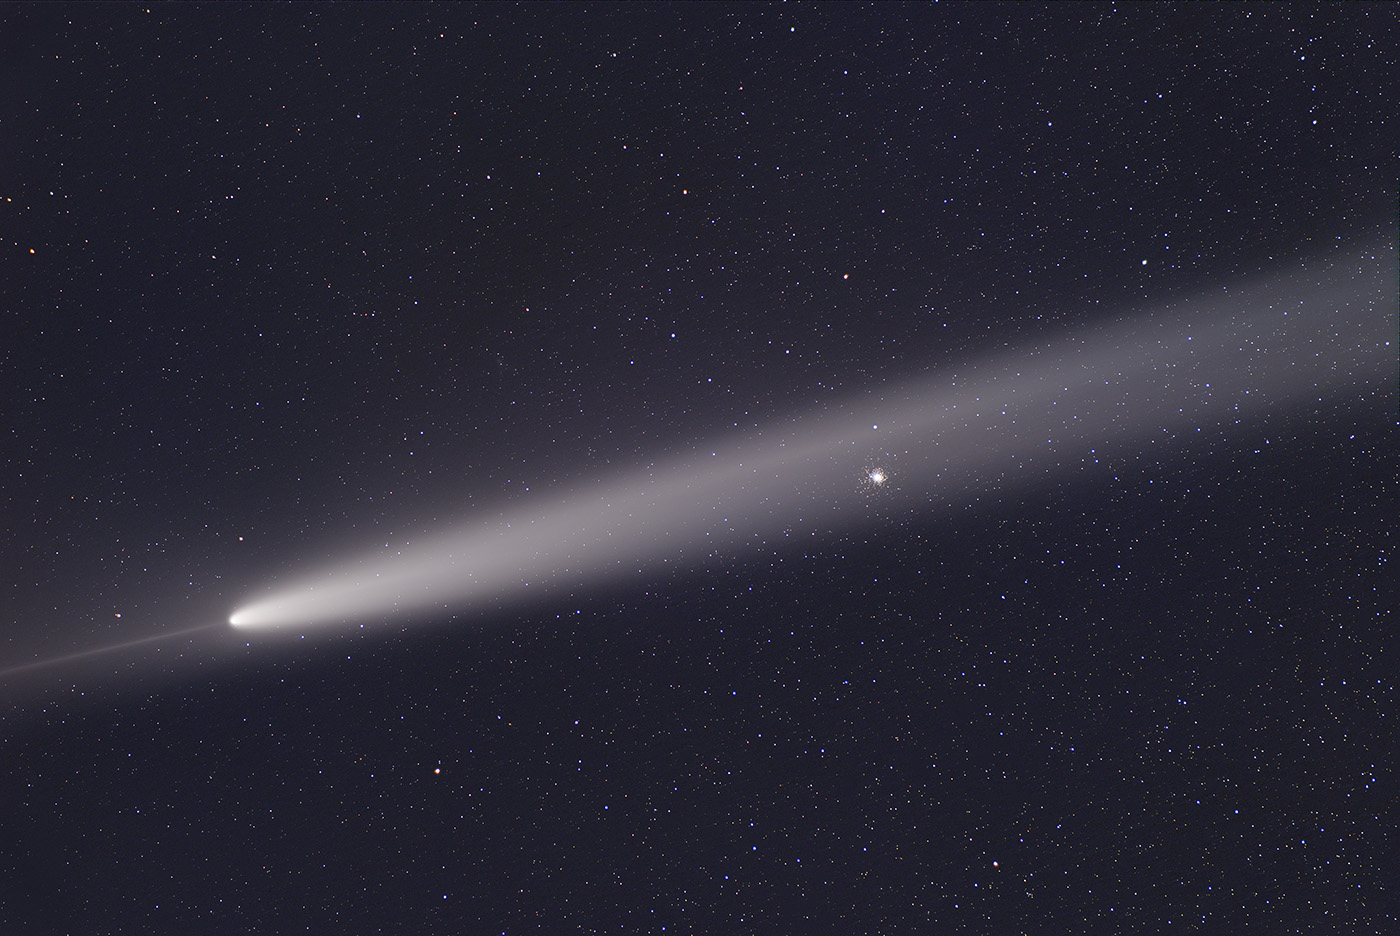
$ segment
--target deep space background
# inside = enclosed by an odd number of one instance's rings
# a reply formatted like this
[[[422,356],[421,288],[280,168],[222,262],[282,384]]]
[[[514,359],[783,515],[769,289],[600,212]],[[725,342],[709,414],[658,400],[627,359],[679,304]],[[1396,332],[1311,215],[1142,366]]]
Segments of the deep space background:
[[[1034,341],[1054,328],[1086,328],[1369,242],[1394,266],[1400,25],[1392,5],[11,4],[0,7],[0,588],[0,933],[1393,933],[1400,925],[1397,788],[1396,386],[1373,384],[1210,432],[1192,447],[1159,446],[1025,488],[987,487],[936,509],[872,496],[858,533],[835,524],[800,548],[760,542],[661,576],[551,594],[539,603],[269,644],[221,625],[249,595],[346,545],[391,546],[448,521],[632,470],[719,437]]]

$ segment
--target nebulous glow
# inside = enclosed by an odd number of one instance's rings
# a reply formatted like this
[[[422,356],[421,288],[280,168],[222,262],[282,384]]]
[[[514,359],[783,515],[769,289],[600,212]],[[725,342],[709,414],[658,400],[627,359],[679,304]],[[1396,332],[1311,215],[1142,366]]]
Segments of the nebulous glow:
[[[172,631],[161,631],[141,637],[117,642],[54,657],[48,657],[12,665],[0,670],[0,681],[5,681],[17,676],[31,672],[118,654],[151,644],[171,642],[181,638],[189,639],[192,635],[210,631],[221,626],[218,622]]]
[[[1394,392],[1395,252],[1389,247],[1335,254],[1297,270],[1032,343],[868,395],[785,419],[775,418],[758,431],[698,447],[694,454],[550,497],[410,543],[390,554],[371,551],[285,584],[239,609],[229,623],[244,630],[310,626],[472,608],[669,568],[701,568],[713,555],[776,547],[870,522],[862,483],[881,485],[871,462],[893,463],[901,483],[885,487],[880,499],[918,511],[946,510],[971,491],[1029,484],[1088,470],[1110,455],[1183,444],[1240,423],[1324,397],[1342,402]]]

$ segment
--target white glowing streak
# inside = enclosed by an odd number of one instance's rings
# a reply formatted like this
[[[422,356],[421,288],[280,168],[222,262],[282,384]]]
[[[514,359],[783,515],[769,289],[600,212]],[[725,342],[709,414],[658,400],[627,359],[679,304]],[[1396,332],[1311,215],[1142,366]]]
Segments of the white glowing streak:
[[[901,485],[892,495],[918,510],[938,510],[972,489],[1004,488],[1090,469],[1109,453],[1187,442],[1199,432],[1326,396],[1355,399],[1393,393],[1395,366],[1395,251],[1387,246],[1315,261],[1314,267],[1067,335],[947,370],[874,396],[852,400],[700,449],[696,454],[569,494],[489,522],[470,523],[405,547],[393,555],[371,554],[328,568],[252,602],[230,619],[240,629],[300,627],[518,599],[545,590],[671,568],[698,568],[713,554],[782,546],[869,520],[858,483],[873,452],[897,453]]]
[[[15,664],[0,670],[0,681],[28,672],[56,667],[107,655],[114,654],[150,644],[169,641],[201,632],[206,632],[223,626],[217,622],[173,631],[163,631],[141,637],[118,642],[54,657],[42,658],[25,663]]]

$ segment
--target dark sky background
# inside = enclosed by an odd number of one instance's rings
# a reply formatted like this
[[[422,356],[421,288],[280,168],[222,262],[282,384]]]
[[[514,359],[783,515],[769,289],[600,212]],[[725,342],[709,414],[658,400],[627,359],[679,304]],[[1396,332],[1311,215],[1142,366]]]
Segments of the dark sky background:
[[[44,5],[0,6],[0,460],[0,931],[21,933],[463,933],[1394,932],[1400,925],[1397,765],[1396,394],[1393,384],[1219,429],[1206,446],[1125,456],[1107,473],[1003,492],[992,485],[949,510],[892,509],[857,533],[834,527],[803,550],[724,555],[636,583],[552,595],[538,605],[266,647],[215,628],[252,593],[345,545],[370,547],[666,457],[710,439],[1026,343],[1060,326],[1087,327],[1367,242],[1394,246],[1400,23],[1383,5]]]

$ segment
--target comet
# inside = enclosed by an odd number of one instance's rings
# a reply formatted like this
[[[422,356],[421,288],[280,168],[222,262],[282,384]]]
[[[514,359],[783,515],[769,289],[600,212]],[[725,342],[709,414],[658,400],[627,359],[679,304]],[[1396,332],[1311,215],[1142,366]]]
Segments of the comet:
[[[1108,459],[1135,452],[1179,450],[1258,420],[1323,400],[1345,404],[1395,397],[1395,249],[1388,246],[1337,252],[1293,269],[1041,338],[826,407],[774,419],[752,432],[699,444],[687,455],[532,501],[490,517],[476,517],[389,551],[366,549],[249,597],[228,622],[246,634],[337,627],[359,622],[434,616],[534,599],[566,590],[705,566],[717,556],[788,547],[876,522],[869,494],[878,487],[881,507],[933,515],[982,490],[1026,487],[1104,469]]]

